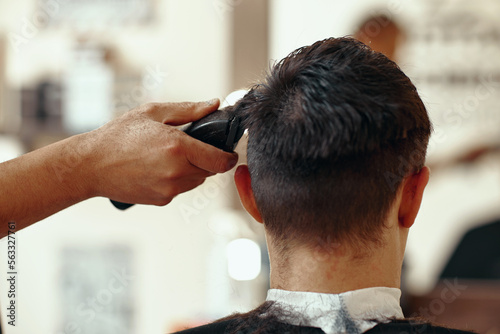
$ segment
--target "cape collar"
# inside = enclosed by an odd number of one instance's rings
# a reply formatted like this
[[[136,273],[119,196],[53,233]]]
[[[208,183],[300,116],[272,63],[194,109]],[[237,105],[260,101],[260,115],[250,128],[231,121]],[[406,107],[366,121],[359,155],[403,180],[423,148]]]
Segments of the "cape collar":
[[[374,287],[337,294],[291,291],[272,289],[268,290],[267,301],[274,301],[276,306],[280,307],[285,311],[278,316],[279,320],[285,323],[296,325],[321,328],[327,334],[356,333],[362,333],[374,327],[379,323],[386,323],[398,318],[404,317],[399,303],[401,292],[398,288]]]

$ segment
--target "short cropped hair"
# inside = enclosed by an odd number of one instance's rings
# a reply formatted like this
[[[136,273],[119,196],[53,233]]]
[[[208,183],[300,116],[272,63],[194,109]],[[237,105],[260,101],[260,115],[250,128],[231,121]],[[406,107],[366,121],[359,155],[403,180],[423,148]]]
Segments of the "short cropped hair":
[[[262,216],[267,232],[284,247],[295,242],[310,243],[327,236],[330,241],[355,243],[378,242],[385,219],[403,178],[423,168],[431,127],[427,111],[411,81],[394,62],[355,39],[346,37],[326,39],[294,51],[274,66],[263,83],[255,85],[235,107],[244,117],[249,136],[247,154],[251,183],[258,209]]]

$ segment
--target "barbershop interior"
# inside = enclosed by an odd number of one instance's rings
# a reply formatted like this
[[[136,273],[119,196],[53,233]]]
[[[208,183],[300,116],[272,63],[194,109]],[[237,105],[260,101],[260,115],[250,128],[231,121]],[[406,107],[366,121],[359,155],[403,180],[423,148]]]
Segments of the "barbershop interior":
[[[496,0],[368,0],[352,1],[330,0],[21,0],[0,2],[0,163],[74,135],[90,131],[147,102],[203,101],[218,97],[223,105],[234,103],[244,91],[263,78],[271,66],[297,48],[330,37],[353,36],[395,61],[416,87],[434,125],[425,161],[432,173],[416,220],[409,234],[401,280],[401,304],[405,317],[419,317],[444,326],[488,334],[500,334],[500,2]],[[97,197],[78,203],[16,233],[17,247],[17,326],[7,326],[7,239],[0,240],[0,296],[2,333],[95,333],[108,334],[169,333],[204,324],[236,312],[247,312],[264,302],[270,285],[269,274],[270,266],[264,230],[242,207],[233,180],[234,170],[208,178],[201,186],[177,196],[166,206],[136,205],[126,210],[117,210],[107,198]],[[241,165],[246,162],[244,141],[236,147]]]

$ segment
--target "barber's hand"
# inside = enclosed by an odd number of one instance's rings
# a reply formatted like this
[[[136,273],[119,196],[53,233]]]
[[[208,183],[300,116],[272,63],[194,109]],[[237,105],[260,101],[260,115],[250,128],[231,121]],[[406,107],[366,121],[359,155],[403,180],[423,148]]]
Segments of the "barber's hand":
[[[88,178],[94,196],[102,196],[125,203],[167,205],[176,195],[194,188],[203,183],[206,177],[230,170],[237,163],[237,154],[228,153],[190,137],[175,127],[201,118],[217,109],[220,102],[216,99],[209,102],[193,103],[157,103],[147,104],[130,111],[100,128],[87,134],[87,140],[93,148],[90,163],[95,174]]]

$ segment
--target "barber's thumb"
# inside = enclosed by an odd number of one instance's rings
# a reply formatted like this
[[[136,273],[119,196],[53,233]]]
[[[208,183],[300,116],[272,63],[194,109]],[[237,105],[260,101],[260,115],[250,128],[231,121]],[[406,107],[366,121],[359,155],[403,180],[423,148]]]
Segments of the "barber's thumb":
[[[218,108],[220,103],[218,99],[214,99],[204,102],[198,102],[194,103],[192,102],[172,103],[166,104],[168,107],[168,111],[163,119],[163,123],[173,125],[180,125],[197,120],[213,112]]]

